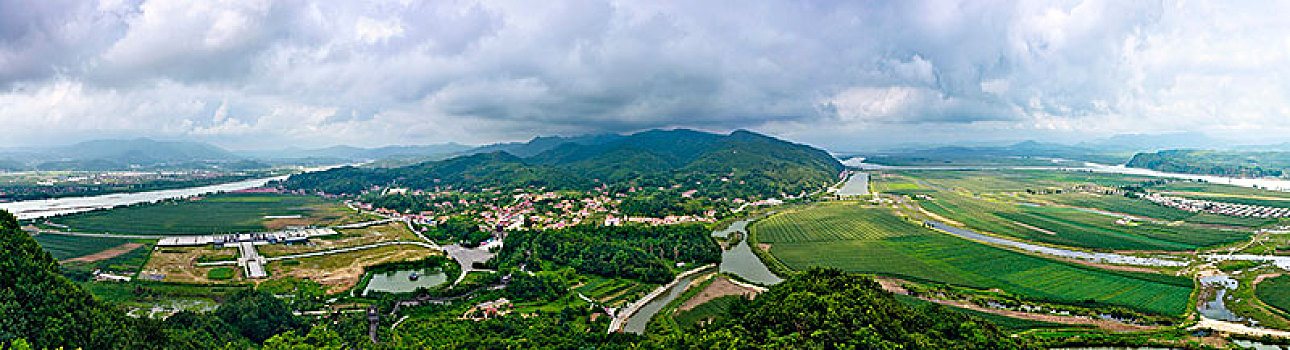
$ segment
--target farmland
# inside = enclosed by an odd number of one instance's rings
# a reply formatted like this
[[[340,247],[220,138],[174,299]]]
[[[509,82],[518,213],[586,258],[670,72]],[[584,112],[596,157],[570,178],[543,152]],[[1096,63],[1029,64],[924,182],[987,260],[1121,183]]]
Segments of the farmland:
[[[128,239],[99,237],[84,237],[45,234],[34,236],[38,243],[56,259],[63,260],[89,255],[113,248],[129,242]]]
[[[1255,293],[1258,299],[1271,306],[1283,312],[1290,312],[1290,275],[1284,275],[1264,280],[1258,284]]]
[[[908,171],[876,177],[876,181],[897,183],[918,182],[939,190],[921,195],[917,205],[933,213],[959,222],[970,228],[995,234],[1051,244],[1104,250],[1189,250],[1240,241],[1249,237],[1250,231],[1244,228],[1269,223],[1266,219],[1239,218],[1187,212],[1112,193],[1122,186],[1134,186],[1151,180],[1120,175],[1057,171],[1015,171]],[[1133,216],[1134,220],[1124,221],[1125,216]],[[1213,225],[1231,226],[1224,229]]]
[[[68,226],[75,231],[156,235],[202,234],[276,230],[289,226],[326,226],[362,220],[357,214],[335,201],[313,196],[266,193],[229,193],[194,199],[170,201],[74,214],[50,219],[54,223]]]
[[[757,242],[770,245],[770,253],[793,270],[804,270],[812,266],[830,266],[857,273],[870,273],[922,281],[946,283],[982,289],[996,288],[1016,294],[1062,302],[1077,302],[1088,300],[1128,307],[1159,314],[1181,315],[1188,303],[1193,282],[1181,277],[1105,270],[1018,253],[944,235],[903,220],[880,208],[863,208],[853,205],[825,204],[778,214],[753,225],[750,229]]]

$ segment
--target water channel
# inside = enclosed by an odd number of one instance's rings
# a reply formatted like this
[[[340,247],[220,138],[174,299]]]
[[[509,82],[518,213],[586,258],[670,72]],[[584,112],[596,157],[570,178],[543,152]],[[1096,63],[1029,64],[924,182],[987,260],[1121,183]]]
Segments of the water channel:
[[[660,295],[643,306],[628,318],[623,326],[623,331],[638,334],[642,334],[650,320],[663,308],[682,294],[694,280],[703,274],[696,274],[682,278],[674,285],[664,293]]]

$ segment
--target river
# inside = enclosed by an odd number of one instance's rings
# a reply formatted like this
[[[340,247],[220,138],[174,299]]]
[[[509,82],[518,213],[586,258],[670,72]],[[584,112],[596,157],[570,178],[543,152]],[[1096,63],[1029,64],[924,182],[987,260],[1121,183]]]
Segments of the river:
[[[784,280],[777,276],[752,252],[747,235],[747,225],[757,219],[751,218],[734,222],[724,229],[712,232],[712,236],[725,238],[735,232],[741,232],[744,236],[737,245],[723,251],[719,271],[736,275],[748,281],[764,285],[774,285]]]
[[[287,179],[287,175],[274,177],[246,180],[222,184],[187,188],[129,193],[122,193],[81,197],[68,197],[62,198],[0,203],[0,210],[5,210],[11,213],[21,220],[47,217],[126,205],[153,202],[166,199],[181,198],[214,193],[235,191],[261,187],[272,181]]]
[[[682,278],[664,293],[658,296],[641,307],[627,319],[623,327],[623,331],[638,334],[642,334],[645,330],[647,325],[652,318],[656,314],[670,302],[683,294],[696,277],[700,276],[700,274],[695,274]]]
[[[760,218],[749,218],[734,222],[726,228],[712,232],[712,236],[725,238],[735,232],[740,232],[745,235],[736,246],[722,252],[722,257],[718,271],[734,274],[748,281],[765,285],[773,285],[784,281],[766,267],[762,261],[752,252],[747,239],[747,225]],[[702,274],[696,274],[679,279],[678,283],[664,293],[657,296],[628,317],[623,327],[623,331],[641,334],[650,320],[666,305],[680,296],[694,279]]]

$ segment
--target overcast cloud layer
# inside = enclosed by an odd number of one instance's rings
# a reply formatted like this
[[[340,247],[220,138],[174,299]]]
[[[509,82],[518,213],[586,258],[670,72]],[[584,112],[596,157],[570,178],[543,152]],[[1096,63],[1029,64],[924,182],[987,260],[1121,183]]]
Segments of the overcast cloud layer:
[[[1290,3],[1099,1],[904,1],[882,2],[768,1],[361,1],[151,0],[0,0],[0,146],[63,144],[94,138],[139,136],[205,140],[236,149],[294,146],[421,144],[451,141],[474,143],[521,140],[537,135],[621,132],[652,128],[685,127],[716,131],[746,128],[838,149],[893,142],[1010,139],[1072,140],[1121,133],[1201,131],[1220,137],[1286,142],[1290,123]]]

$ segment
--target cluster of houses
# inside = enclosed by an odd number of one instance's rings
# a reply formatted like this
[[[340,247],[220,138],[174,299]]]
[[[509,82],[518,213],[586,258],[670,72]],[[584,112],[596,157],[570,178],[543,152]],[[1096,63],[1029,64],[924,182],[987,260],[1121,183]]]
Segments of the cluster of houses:
[[[1161,195],[1156,193],[1151,193],[1142,198],[1158,204],[1191,212],[1201,212],[1232,216],[1266,218],[1290,218],[1290,208],[1273,207],[1230,203],[1185,198]]]
[[[460,319],[466,320],[481,321],[506,315],[512,311],[512,302],[506,298],[501,298],[496,300],[480,303],[466,311]]]

